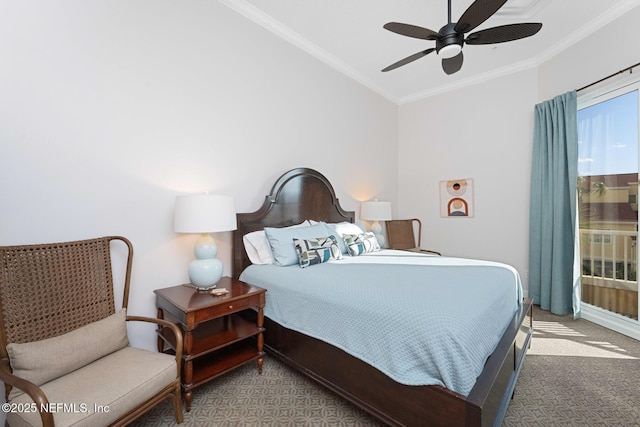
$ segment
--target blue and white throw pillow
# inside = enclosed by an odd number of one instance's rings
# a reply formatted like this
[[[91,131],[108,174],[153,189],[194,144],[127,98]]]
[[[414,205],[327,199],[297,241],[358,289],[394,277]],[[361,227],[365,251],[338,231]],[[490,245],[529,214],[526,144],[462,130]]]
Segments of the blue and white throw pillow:
[[[342,258],[342,253],[336,239],[332,234],[331,236],[311,239],[293,239],[296,252],[297,253],[300,267],[303,268],[313,265],[319,264],[334,259],[338,260]]]
[[[358,234],[344,234],[343,238],[348,251],[351,256],[358,256],[365,253],[380,251],[381,249],[374,233],[370,232]]]

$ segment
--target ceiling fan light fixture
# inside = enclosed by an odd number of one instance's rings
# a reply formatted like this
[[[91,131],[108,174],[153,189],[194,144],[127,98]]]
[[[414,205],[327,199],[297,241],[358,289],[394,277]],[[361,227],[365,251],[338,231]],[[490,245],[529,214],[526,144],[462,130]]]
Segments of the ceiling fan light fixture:
[[[447,59],[452,58],[456,56],[461,52],[462,48],[462,46],[458,44],[454,43],[443,47],[438,51],[438,55],[444,59]]]

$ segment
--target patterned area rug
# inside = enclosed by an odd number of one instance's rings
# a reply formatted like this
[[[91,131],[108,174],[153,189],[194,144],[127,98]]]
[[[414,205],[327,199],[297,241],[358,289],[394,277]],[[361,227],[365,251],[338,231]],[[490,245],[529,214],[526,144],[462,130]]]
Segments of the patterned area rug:
[[[583,320],[573,320],[571,316],[556,316],[534,307],[534,338],[524,363],[513,399],[508,409],[503,426],[640,426],[640,342]],[[262,375],[258,375],[256,364],[251,363],[194,390],[191,412],[184,412],[184,426],[384,426],[369,415],[271,357],[267,355]],[[176,425],[170,402],[165,401],[133,425],[140,427]]]
[[[249,363],[217,379],[194,390],[191,411],[184,413],[184,422],[180,426],[214,426],[219,427],[248,426],[383,426],[367,414],[268,355],[264,359],[263,374],[258,375],[257,364]],[[139,427],[164,426],[176,426],[171,403],[167,400],[134,424]]]

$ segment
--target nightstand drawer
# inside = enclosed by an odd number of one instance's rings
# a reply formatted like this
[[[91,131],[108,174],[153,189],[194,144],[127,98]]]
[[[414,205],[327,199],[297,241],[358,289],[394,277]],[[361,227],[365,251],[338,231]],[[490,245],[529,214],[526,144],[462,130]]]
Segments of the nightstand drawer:
[[[197,323],[208,320],[214,318],[234,313],[241,310],[247,309],[250,305],[250,298],[243,298],[243,299],[227,301],[221,304],[200,311],[195,314],[195,322]]]

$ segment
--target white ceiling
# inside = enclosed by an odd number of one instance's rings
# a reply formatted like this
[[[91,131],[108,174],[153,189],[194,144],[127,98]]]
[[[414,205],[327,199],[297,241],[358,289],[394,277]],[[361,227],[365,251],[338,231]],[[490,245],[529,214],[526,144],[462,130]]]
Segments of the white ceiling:
[[[501,25],[524,22],[540,22],[544,25],[539,33],[529,38],[496,45],[464,45],[464,65],[460,71],[452,75],[445,75],[435,52],[416,61],[383,74],[381,69],[407,56],[435,46],[435,42],[406,37],[382,29],[385,23],[393,21],[417,25],[437,31],[447,23],[447,0],[218,0],[239,13],[396,103],[404,103],[534,66],[551,57],[640,4],[640,0],[508,0],[502,8],[474,31]],[[452,21],[456,22],[474,0],[452,0]]]

